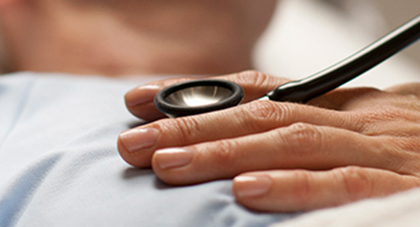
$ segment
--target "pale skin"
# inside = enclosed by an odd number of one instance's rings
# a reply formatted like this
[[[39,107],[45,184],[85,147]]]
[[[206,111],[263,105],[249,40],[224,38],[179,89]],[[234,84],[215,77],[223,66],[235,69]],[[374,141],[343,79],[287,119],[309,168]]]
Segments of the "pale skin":
[[[163,119],[123,132],[118,139],[118,148],[123,159],[132,165],[141,168],[152,167],[157,176],[166,183],[177,185],[190,185],[220,179],[233,179],[233,191],[237,200],[245,206],[255,210],[283,212],[309,210],[340,205],[354,201],[374,197],[381,197],[420,186],[420,82],[397,86],[382,91],[370,88],[339,89],[312,100],[305,104],[284,103],[268,101],[251,101],[261,96],[286,80],[272,77],[257,72],[249,71],[220,77],[237,82],[244,88],[246,96],[243,105],[225,110],[193,116],[174,119]],[[134,89],[126,94],[127,107],[135,115],[144,119],[152,120],[163,116],[152,106],[152,98],[160,88],[178,81],[174,79],[155,83]]]

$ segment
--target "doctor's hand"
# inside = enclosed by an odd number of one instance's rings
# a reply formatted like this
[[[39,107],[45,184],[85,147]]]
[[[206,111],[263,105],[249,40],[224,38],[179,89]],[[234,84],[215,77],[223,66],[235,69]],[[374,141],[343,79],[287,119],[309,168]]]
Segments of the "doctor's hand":
[[[234,178],[233,191],[238,201],[249,208],[264,211],[296,211],[335,206],[366,198],[379,197],[420,186],[420,84],[408,84],[391,88],[385,91],[367,88],[339,89],[312,100],[307,104],[284,103],[268,101],[255,101],[225,110],[195,116],[173,119],[164,119],[121,133],[118,142],[119,151],[124,160],[136,167],[152,167],[158,177],[169,184],[182,185],[192,184],[219,179]],[[224,77],[238,83],[244,87],[247,101],[257,98],[286,81],[253,72],[246,72],[240,75],[232,75]],[[137,116],[153,118],[156,111],[152,106],[151,101],[142,100],[137,106],[133,105],[136,94],[153,93],[160,88],[150,86],[146,89],[136,89],[128,93],[126,97],[130,110]],[[159,82],[165,86],[174,81]]]

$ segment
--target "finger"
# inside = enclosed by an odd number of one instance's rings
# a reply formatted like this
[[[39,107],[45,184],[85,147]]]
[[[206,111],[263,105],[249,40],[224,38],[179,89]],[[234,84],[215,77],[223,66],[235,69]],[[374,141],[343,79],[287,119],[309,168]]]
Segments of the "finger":
[[[183,185],[199,183],[219,179],[227,179],[244,172],[260,170],[281,169],[294,169],[298,168],[309,169],[328,169],[341,166],[356,165],[399,170],[406,157],[401,156],[398,152],[393,152],[386,143],[379,139],[366,136],[346,130],[324,126],[318,126],[302,123],[297,123],[288,127],[276,129],[266,132],[237,138],[204,143],[191,146],[158,150],[153,157],[152,163],[153,169],[157,176],[166,183]]]
[[[156,109],[153,101],[155,96],[161,89],[165,87],[179,82],[192,80],[197,78],[173,78],[165,80],[152,82],[138,87],[126,93],[125,98],[124,96],[126,106],[129,111],[134,115],[144,120],[149,121],[160,119],[165,117],[165,115]]]
[[[189,145],[204,142],[237,137],[245,135],[268,131],[275,128],[287,126],[297,122],[304,122],[316,125],[324,125],[353,130],[357,130],[357,124],[354,124],[353,116],[345,113],[300,104],[288,103],[279,103],[268,101],[256,101],[233,108],[206,114],[174,119],[168,119],[159,121],[127,131],[121,134],[119,138],[119,151],[124,160],[133,165],[139,167],[146,167],[150,166],[150,158],[155,150],[170,147],[176,147]],[[154,135],[153,138],[147,135]],[[145,147],[144,144],[150,144]]]
[[[350,166],[326,171],[288,170],[290,171],[272,171],[249,173],[241,175],[235,178],[233,182],[233,191],[237,200],[245,206],[249,208],[261,211],[280,212],[289,212],[310,210],[328,207],[332,207],[368,198],[381,197],[420,186],[420,181],[417,177],[405,175],[400,175],[390,171],[375,169]]]
[[[125,95],[125,99],[128,110],[134,115],[142,119],[150,121],[162,118],[164,115],[162,114],[152,105],[154,96],[163,88],[176,83],[191,80],[198,78],[194,78],[184,78],[164,80],[141,86],[130,91]],[[264,94],[287,81],[286,79],[272,77],[256,71],[246,71],[244,72],[221,76],[208,77],[211,79],[223,79],[232,81],[238,83],[244,90],[245,96],[243,102],[247,102],[264,96]]]

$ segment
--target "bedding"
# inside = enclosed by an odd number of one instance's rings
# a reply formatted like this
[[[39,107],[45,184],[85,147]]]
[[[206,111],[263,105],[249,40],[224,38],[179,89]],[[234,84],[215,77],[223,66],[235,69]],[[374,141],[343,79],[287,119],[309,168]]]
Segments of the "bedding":
[[[379,227],[393,227],[397,226],[412,227],[418,227],[420,222],[420,203],[418,202],[420,199],[420,189],[418,188],[403,192],[384,198],[370,199],[340,207],[321,210],[313,212],[303,215],[291,220],[272,225],[269,227],[293,227],[297,226],[302,227]]]

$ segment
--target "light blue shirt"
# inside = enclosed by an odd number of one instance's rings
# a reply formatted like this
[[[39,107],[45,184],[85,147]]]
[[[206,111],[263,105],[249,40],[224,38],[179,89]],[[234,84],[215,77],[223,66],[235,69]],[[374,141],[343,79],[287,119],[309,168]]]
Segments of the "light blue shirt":
[[[76,77],[54,74],[19,73],[0,77],[0,226],[37,226],[41,227],[56,226],[195,226],[264,226],[296,216],[291,214],[270,214],[253,212],[236,203],[231,191],[231,180],[225,180],[184,187],[171,187],[159,181],[150,169],[136,169],[129,166],[119,157],[116,147],[116,140],[120,132],[141,123],[140,121],[129,114],[125,107],[123,97],[125,92],[140,84],[131,82],[94,77]]]

